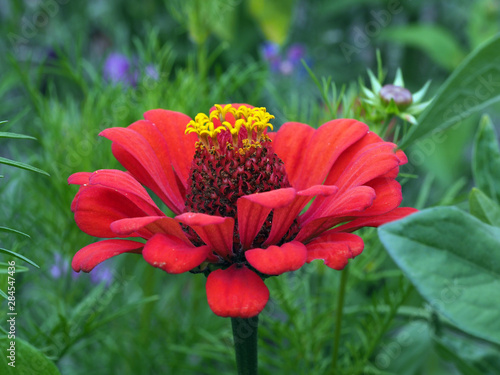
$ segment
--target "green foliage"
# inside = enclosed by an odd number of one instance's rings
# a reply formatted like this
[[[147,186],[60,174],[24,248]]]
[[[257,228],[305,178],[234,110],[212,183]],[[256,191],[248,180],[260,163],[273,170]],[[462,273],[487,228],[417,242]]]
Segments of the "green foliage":
[[[497,318],[497,302],[500,298],[500,289],[498,285],[500,262],[500,229],[485,224],[473,217],[455,208],[447,207],[439,207],[424,210],[399,221],[385,225],[379,229],[379,236],[389,253],[423,296],[434,309],[466,332],[481,338],[500,344],[500,324]]]
[[[485,223],[491,225],[495,226],[500,227],[500,206],[480,190],[476,188],[473,188],[469,196],[469,201],[470,213]]]
[[[403,44],[421,49],[437,64],[451,71],[456,68],[466,55],[464,50],[453,34],[445,28],[434,25],[408,25],[404,26],[391,27],[383,30],[380,35],[380,38],[385,41],[389,41]]]
[[[490,197],[495,203],[500,203],[500,151],[495,130],[489,116],[484,116],[481,121],[475,138],[473,154],[472,169],[475,183],[477,187]]]
[[[52,375],[59,375],[60,373],[56,366],[41,352],[27,342],[16,336],[15,340],[10,339],[6,336],[2,336],[0,339],[0,347],[5,348],[0,360],[0,367],[2,370],[2,374],[8,375],[27,374]],[[11,346],[11,342],[15,342],[15,361],[11,362],[11,361],[8,357],[9,353],[8,350]]]
[[[249,0],[249,10],[259,25],[263,34],[265,35],[266,39],[281,45],[286,41],[292,18],[295,0]]]
[[[469,55],[451,75],[436,94],[432,102],[418,118],[419,125],[413,128],[399,146],[403,148],[423,137],[448,129],[471,115],[500,100],[500,73],[497,68],[498,58],[497,52],[500,47],[500,36],[497,36],[481,46]]]
[[[17,364],[54,361],[62,374],[138,374],[142,373],[205,374],[235,373],[233,342],[229,320],[214,316],[207,305],[204,275],[169,275],[146,264],[139,256],[125,255],[107,261],[101,266],[111,274],[110,283],[95,284],[96,271],[75,276],[70,269],[71,257],[80,248],[95,240],[78,230],[69,208],[78,188],[67,185],[67,177],[75,172],[121,167],[111,154],[109,142],[97,136],[106,127],[125,126],[141,118],[144,111],[154,108],[173,109],[193,116],[217,103],[242,102],[263,106],[276,115],[275,130],[285,121],[300,121],[316,127],[331,119],[347,117],[363,120],[374,130],[405,148],[417,140],[450,128],[456,133],[441,145],[443,157],[428,168],[410,170],[403,178],[405,206],[427,207],[432,204],[465,204],[465,190],[472,185],[470,176],[461,172],[463,151],[471,137],[465,128],[452,126],[498,100],[498,37],[472,53],[438,91],[434,101],[413,127],[394,118],[393,107],[380,123],[367,114],[357,76],[366,76],[366,68],[376,71],[371,81],[399,82],[398,65],[405,74],[405,87],[416,93],[424,84],[431,94],[446,78],[446,69],[436,69],[427,55],[449,70],[458,63],[467,48],[478,45],[498,28],[498,10],[487,0],[467,4],[428,5],[437,17],[432,26],[406,25],[396,36],[394,26],[420,18],[429,10],[420,4],[404,3],[399,14],[390,14],[388,25],[374,24],[390,10],[390,1],[372,0],[321,2],[215,0],[211,1],[108,1],[96,6],[82,2],[57,2],[58,8],[43,27],[32,18],[45,12],[45,3],[10,2],[1,29],[8,38],[0,39],[2,72],[7,71],[0,82],[1,118],[11,119],[0,131],[1,156],[14,166],[32,166],[31,171],[47,170],[52,178],[11,168],[0,188],[3,214],[0,233],[4,256],[30,255],[41,268],[16,264],[16,305],[23,314],[16,327],[20,353]],[[485,254],[487,246],[497,246],[499,214],[496,159],[498,154],[491,124],[485,118],[477,135],[473,157],[476,186],[469,198],[471,216],[453,209],[431,209],[379,230],[396,264],[382,247],[374,230],[361,231],[366,250],[347,266],[343,315],[338,302],[342,275],[316,261],[295,272],[266,280],[272,298],[260,318],[259,344],[260,374],[383,374],[388,375],[495,374],[500,364],[493,311],[497,269],[491,269],[496,251]],[[284,74],[259,55],[264,37],[283,44],[300,43],[307,47],[306,69]],[[141,71],[137,85],[107,82],[102,75],[102,63],[110,51],[126,53]],[[457,277],[460,296],[440,310],[437,302],[448,277]],[[356,48],[348,65],[339,46],[344,41]],[[149,64],[158,70],[158,80],[141,73]],[[386,65],[375,66],[375,49],[379,49]],[[0,262],[0,282],[6,275],[8,262]],[[442,176],[448,176],[445,190],[435,188]],[[14,224],[31,235],[6,227]],[[453,179],[452,168],[460,170],[459,178]],[[0,361],[0,373],[11,370]],[[338,352],[334,347],[336,331],[339,336]],[[439,147],[428,152],[433,157],[440,153]],[[415,292],[408,278],[425,297]],[[34,356],[23,361],[25,351]]]

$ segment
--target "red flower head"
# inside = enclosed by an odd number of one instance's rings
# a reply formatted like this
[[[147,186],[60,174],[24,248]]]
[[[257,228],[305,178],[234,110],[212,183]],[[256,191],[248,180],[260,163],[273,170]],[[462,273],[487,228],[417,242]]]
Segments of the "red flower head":
[[[215,314],[225,317],[249,318],[260,313],[268,301],[269,292],[263,281],[265,277],[295,270],[316,259],[322,259],[328,267],[342,270],[348,261],[361,253],[364,246],[362,239],[351,232],[366,226],[377,226],[415,212],[413,208],[398,208],[402,198],[400,185],[395,180],[401,165],[407,162],[406,156],[391,143],[385,142],[359,121],[348,119],[330,121],[316,130],[302,123],[285,123],[277,133],[268,133],[273,117],[263,108],[235,104],[213,107],[209,115],[198,114],[194,120],[181,113],[159,109],[146,112],[144,118],[125,128],[109,128],[99,134],[112,141],[112,153],[127,171],[111,170],[74,173],[68,183],[81,185],[71,206],[80,229],[90,235],[105,238],[129,238],[104,240],[84,247],[75,256],[72,263],[73,270],[89,272],[98,264],[111,257],[124,253],[140,253],[148,263],[169,273],[203,272],[208,276],[206,286],[208,304]],[[167,217],[151,198],[143,185],[155,193],[176,214],[174,218]],[[313,202],[305,212],[300,213],[314,197]]]

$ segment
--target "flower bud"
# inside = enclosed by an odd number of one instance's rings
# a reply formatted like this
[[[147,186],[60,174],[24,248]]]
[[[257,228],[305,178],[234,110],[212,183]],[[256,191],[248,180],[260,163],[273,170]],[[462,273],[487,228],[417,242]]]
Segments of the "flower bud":
[[[401,110],[406,108],[411,105],[413,100],[411,92],[406,88],[390,84],[387,84],[381,88],[379,93],[380,97],[385,104],[390,104],[391,100],[395,100],[394,101],[397,107]]]

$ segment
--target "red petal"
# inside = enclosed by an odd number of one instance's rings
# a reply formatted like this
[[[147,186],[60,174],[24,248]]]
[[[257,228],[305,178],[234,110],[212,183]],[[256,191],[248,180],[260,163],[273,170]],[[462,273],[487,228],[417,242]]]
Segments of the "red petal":
[[[243,250],[249,249],[256,236],[261,229],[263,224],[271,211],[271,208],[264,207],[242,197],[237,202],[238,226],[238,230]]]
[[[190,117],[182,113],[161,109],[157,109],[144,112],[144,118],[153,123],[161,132],[167,142],[169,157],[176,173],[186,189],[189,176],[190,168],[193,158],[195,150],[195,144],[198,139],[195,133],[185,134],[187,124],[191,121]]]
[[[83,185],[88,183],[91,173],[89,172],[79,172],[72,174],[68,179],[68,184],[70,184]]]
[[[364,211],[373,204],[375,197],[375,192],[373,188],[366,186],[360,186],[350,189],[342,194],[338,194],[333,197],[331,201],[324,203],[324,206],[317,210],[314,216],[304,220],[300,216],[301,229],[296,238],[297,241],[304,242],[319,235],[333,226],[345,221],[345,217],[355,216]]]
[[[334,185],[338,186],[341,191],[350,187],[358,186],[378,177],[381,177],[395,169],[397,174],[397,168],[400,162],[394,150],[397,145],[387,142],[381,142],[379,137],[372,133],[369,133],[359,141],[344,152],[335,163],[325,181],[325,184]]]
[[[78,272],[82,271],[89,272],[96,266],[102,262],[110,258],[123,253],[140,253],[144,245],[143,243],[127,240],[104,240],[86,246],[78,251],[73,258],[72,263],[72,267],[74,271]]]
[[[244,250],[249,249],[255,237],[261,229],[272,208],[281,207],[290,203],[295,196],[295,189],[290,188],[280,189],[263,193],[258,193],[242,197],[237,201],[238,223],[238,229],[240,236],[240,241]]]
[[[222,257],[228,259],[232,253],[233,241],[234,218],[214,216],[200,213],[185,213],[175,217],[175,220],[191,227],[210,248],[212,250]]]
[[[116,190],[130,198],[139,206],[152,215],[162,214],[161,210],[156,205],[145,189],[134,177],[127,173],[119,170],[106,169],[96,171],[89,176],[89,185],[97,185]],[[132,194],[148,204],[146,205],[143,204],[129,195]],[[155,209],[151,211],[151,207]]]
[[[363,251],[364,245],[363,241],[359,236],[348,233],[326,233],[305,246],[307,246],[307,262],[309,263],[314,260],[319,259],[323,259],[325,264],[334,269],[341,270],[348,264],[348,259],[353,258],[358,255]]]
[[[250,265],[252,266],[260,272],[269,275],[279,275],[286,272],[294,271],[300,268],[305,264],[307,257],[307,249],[301,242],[293,241],[280,246],[271,246],[266,249],[257,248],[246,251],[245,256]]]
[[[296,183],[300,176],[303,160],[308,155],[304,152],[305,148],[315,131],[313,128],[305,124],[294,122],[290,122],[282,125],[277,133],[273,137],[273,148],[276,153],[284,163],[289,180],[293,187]]]
[[[384,214],[397,208],[402,203],[402,198],[401,185],[395,180],[387,178],[378,178],[366,184],[375,190],[376,197],[371,206],[360,214],[363,216],[371,216]]]
[[[349,164],[361,154],[366,147],[375,143],[379,143],[384,142],[378,135],[372,132],[368,132],[366,135],[353,144],[343,152],[335,162],[332,168],[325,181],[325,184],[335,184],[339,177],[347,168]]]
[[[220,269],[212,272],[208,275],[206,286],[207,300],[210,307],[215,314],[222,317],[243,318],[249,318],[258,315],[264,308],[269,298],[269,290],[258,275],[244,266],[235,264],[224,270]]]
[[[377,227],[386,223],[400,219],[413,213],[418,212],[418,210],[414,208],[408,207],[399,207],[385,214],[376,216],[362,217],[354,220],[349,223],[343,225],[334,229],[337,231],[352,232],[363,227]]]
[[[305,148],[303,142],[303,147],[301,151],[305,156],[302,162],[301,171],[297,180],[293,186],[299,189],[305,189],[313,185],[322,184],[329,172],[332,166],[342,152],[358,140],[367,134],[368,130],[368,126],[358,121],[350,119],[340,119],[329,121],[318,128],[310,139]],[[327,184],[332,185],[342,186],[339,184]]]
[[[292,202],[296,194],[296,190],[293,188],[284,188],[261,193],[257,193],[249,195],[244,196],[240,199],[245,199],[264,207],[272,209],[277,208],[284,207]]]
[[[137,232],[145,238],[149,238],[154,234],[159,233],[171,235],[183,240],[187,244],[191,244],[179,224],[175,219],[163,216],[147,216],[145,217],[129,218],[123,219],[113,222],[110,226],[111,230],[119,235],[130,235]]]
[[[316,185],[304,190],[299,191],[291,204],[274,210],[271,231],[268,238],[264,243],[265,246],[273,245],[279,242],[290,228],[294,221],[305,206],[315,195],[331,195],[336,194],[338,188],[334,186]]]
[[[172,274],[177,274],[186,272],[200,265],[207,257],[210,250],[208,246],[195,247],[187,244],[182,240],[174,236],[162,234],[157,234],[147,241],[142,254],[145,260],[153,266]]]
[[[157,156],[153,148],[143,136],[138,132],[128,128],[108,128],[99,134],[109,139],[113,142],[112,149],[115,158],[140,182],[152,190],[176,213],[182,212],[184,208],[184,202],[179,198],[179,194],[176,182],[169,181]]]
[[[110,230],[110,224],[115,221],[126,218],[133,217],[148,216],[148,214],[129,198],[114,190],[98,187],[89,187],[80,191],[75,206],[75,220],[79,228],[86,233],[92,236],[99,237],[116,237],[116,233]]]
[[[144,137],[153,149],[160,163],[169,187],[171,187],[171,191],[174,196],[172,197],[168,196],[171,200],[184,202],[187,183],[187,177],[185,180],[183,175],[179,178],[182,182],[182,187],[179,187],[177,181],[180,181],[174,171],[173,166],[173,162],[168,151],[168,138],[166,139],[158,128],[151,121],[141,120],[130,125],[128,128],[136,131]]]

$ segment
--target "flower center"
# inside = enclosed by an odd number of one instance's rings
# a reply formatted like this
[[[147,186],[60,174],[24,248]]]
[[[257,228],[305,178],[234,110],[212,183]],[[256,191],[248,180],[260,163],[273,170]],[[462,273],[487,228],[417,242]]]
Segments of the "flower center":
[[[241,196],[290,187],[283,161],[274,152],[271,140],[264,132],[273,126],[268,121],[274,118],[263,108],[236,107],[231,105],[217,106],[209,115],[199,114],[187,125],[186,133],[196,132],[199,138],[191,167],[186,197],[185,211],[202,213],[235,218],[234,244],[239,245],[238,225],[236,211],[236,202]],[[257,247],[264,242],[271,228],[272,215],[270,214],[253,244]]]

